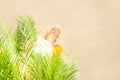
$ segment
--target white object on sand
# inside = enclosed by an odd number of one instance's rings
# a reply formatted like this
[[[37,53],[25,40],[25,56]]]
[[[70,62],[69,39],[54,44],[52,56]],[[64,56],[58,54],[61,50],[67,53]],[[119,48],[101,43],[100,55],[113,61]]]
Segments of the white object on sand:
[[[37,40],[33,48],[34,52],[39,53],[41,53],[43,56],[47,54],[47,55],[52,56],[53,54],[53,48],[52,44],[40,36],[38,34],[37,39]]]

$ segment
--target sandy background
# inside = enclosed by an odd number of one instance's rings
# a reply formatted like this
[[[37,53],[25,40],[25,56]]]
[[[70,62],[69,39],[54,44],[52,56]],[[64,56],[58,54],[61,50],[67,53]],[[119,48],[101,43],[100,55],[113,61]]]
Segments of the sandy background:
[[[64,49],[70,53],[70,55],[79,57],[80,58],[81,68],[81,79],[77,79],[80,80],[120,80],[120,0],[0,0],[0,16],[2,16],[6,21],[8,23],[13,26],[17,24],[16,23],[17,15],[23,14],[31,16],[35,21],[36,23],[36,27],[39,29],[48,28],[52,27],[57,26],[62,30],[62,33],[57,43],[60,43],[64,48]]]

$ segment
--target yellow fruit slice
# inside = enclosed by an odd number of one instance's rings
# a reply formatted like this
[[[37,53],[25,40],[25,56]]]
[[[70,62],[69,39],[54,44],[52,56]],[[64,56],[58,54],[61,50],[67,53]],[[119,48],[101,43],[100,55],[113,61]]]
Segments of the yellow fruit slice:
[[[60,55],[62,52],[62,47],[61,46],[57,44],[57,45],[54,46],[54,52],[58,55]]]

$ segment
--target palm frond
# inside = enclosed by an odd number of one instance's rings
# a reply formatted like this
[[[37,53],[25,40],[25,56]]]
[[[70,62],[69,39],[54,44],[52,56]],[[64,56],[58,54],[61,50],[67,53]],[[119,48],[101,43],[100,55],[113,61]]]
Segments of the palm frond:
[[[18,65],[15,65],[15,60],[13,60],[14,55],[15,57],[14,52],[15,54],[14,50],[15,46],[14,48],[14,43],[12,31],[9,29],[11,28],[7,29],[7,25],[4,25],[6,24],[2,21],[0,21],[1,32],[2,32],[0,35],[0,62],[1,60],[0,65],[0,80],[15,80],[19,78],[19,75],[15,75],[19,73],[19,71],[17,71]]]
[[[34,25],[34,21],[29,17],[24,16],[20,16],[18,20],[18,23],[17,28],[15,34],[16,32],[15,36],[16,46],[16,51],[20,54],[24,54],[22,53],[27,54],[29,53],[27,52],[30,52],[36,39],[36,34],[37,36],[36,32],[37,32]]]
[[[11,28],[7,28],[9,27],[1,20],[0,21],[0,58],[0,80],[76,80],[76,74],[78,71],[78,67],[75,59],[75,62],[73,59],[69,60],[67,60],[67,58],[64,54],[64,53],[61,55],[56,55],[53,51],[53,56],[51,57],[48,55],[44,55],[43,57],[42,53],[35,53],[32,49],[37,37],[37,31],[35,28],[34,22],[30,17],[26,16],[20,16],[18,20],[18,22],[17,27],[15,32],[13,32]]]

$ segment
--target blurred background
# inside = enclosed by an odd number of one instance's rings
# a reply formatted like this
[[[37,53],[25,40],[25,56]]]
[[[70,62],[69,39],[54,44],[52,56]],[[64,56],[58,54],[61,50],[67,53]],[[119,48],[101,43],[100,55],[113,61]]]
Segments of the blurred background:
[[[120,0],[0,0],[0,16],[8,23],[12,26],[16,26],[17,20],[16,22],[18,15],[26,15],[30,16],[34,19],[36,26],[37,30],[45,29],[49,29],[52,27],[58,27],[61,29],[62,33],[57,42],[58,43],[62,45],[63,47],[69,54],[71,56],[79,57],[80,58],[80,62],[79,62],[81,70],[80,75],[80,79],[77,80],[120,80]]]

